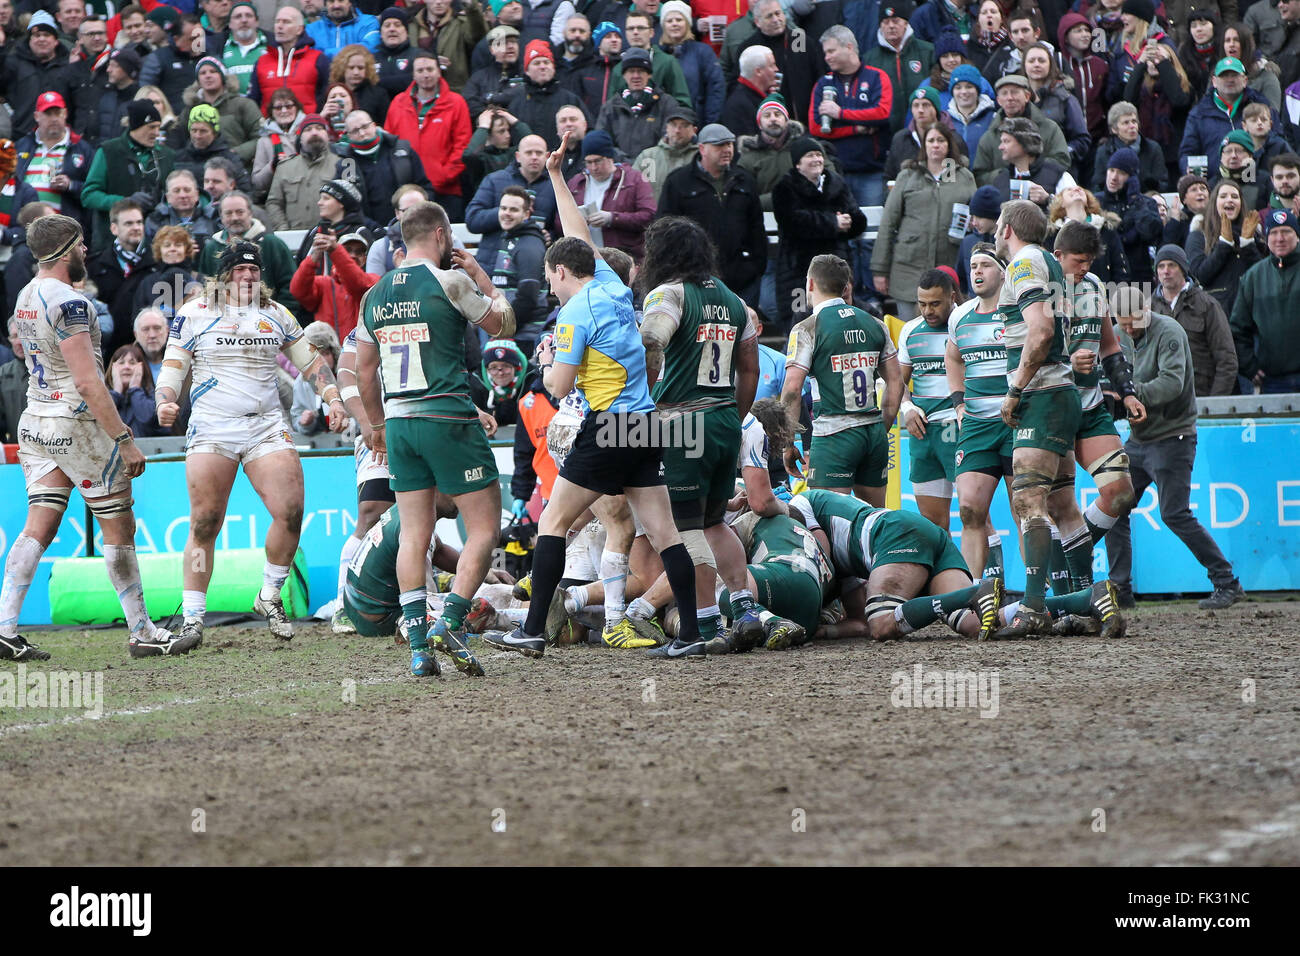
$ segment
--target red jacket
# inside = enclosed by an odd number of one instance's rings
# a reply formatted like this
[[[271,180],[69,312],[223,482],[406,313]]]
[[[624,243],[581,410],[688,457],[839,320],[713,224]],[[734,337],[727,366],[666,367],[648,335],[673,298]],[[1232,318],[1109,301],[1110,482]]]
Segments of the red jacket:
[[[453,91],[440,79],[439,94],[421,122],[418,117],[413,83],[391,102],[383,124],[384,130],[411,143],[422,162],[429,180],[436,192],[443,195],[461,196],[460,176],[465,167],[461,158],[471,139],[472,129],[468,107],[463,97]]]
[[[603,244],[620,249],[639,261],[644,253],[644,234],[656,212],[656,203],[651,185],[640,172],[630,166],[616,165],[608,188],[601,203],[601,209],[612,214],[612,224],[602,229]],[[588,174],[584,172],[572,178],[567,185],[580,208],[585,202]]]
[[[336,245],[330,254],[331,270],[330,275],[318,275],[315,258],[306,256],[290,280],[290,292],[302,307],[313,312],[315,319],[332,326],[341,340],[356,327],[360,301],[365,292],[378,281],[378,277],[364,272],[342,248]]]
[[[246,96],[260,104],[264,115],[268,115],[271,96],[278,88],[287,87],[296,95],[305,113],[314,113],[328,83],[329,61],[315,46],[310,37],[304,34],[297,42],[293,50],[286,56],[278,44],[273,43],[256,61]]]

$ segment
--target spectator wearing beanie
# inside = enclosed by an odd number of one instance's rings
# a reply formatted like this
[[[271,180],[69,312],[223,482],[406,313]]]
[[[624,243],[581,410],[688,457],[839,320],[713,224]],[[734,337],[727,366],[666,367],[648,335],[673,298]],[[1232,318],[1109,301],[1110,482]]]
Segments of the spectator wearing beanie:
[[[725,80],[717,57],[712,48],[695,38],[692,27],[696,19],[690,6],[682,0],[669,0],[660,7],[659,17],[662,33],[656,46],[675,57],[683,73],[694,109],[704,124],[716,122],[721,114],[726,94]]]
[[[634,157],[657,143],[665,130],[668,101],[672,99],[663,95],[650,85],[651,71],[651,58],[647,52],[638,48],[630,48],[622,54],[621,61],[627,86],[620,93],[616,93],[602,108],[596,120],[596,129],[606,131],[625,156]]]
[[[621,27],[607,20],[593,25],[591,37],[592,56],[585,58],[581,57],[574,63],[563,68],[561,74],[561,84],[579,96],[590,115],[597,115],[619,80],[620,57],[626,46]],[[516,78],[516,82],[522,82],[522,78]]]
[[[1218,302],[1203,289],[1191,276],[1186,254],[1181,247],[1169,244],[1158,249],[1155,259],[1157,286],[1151,303],[1154,310],[1172,317],[1181,325],[1186,333],[1191,351],[1196,396],[1227,395],[1235,392],[1238,365],[1236,349],[1227,318]]]
[[[889,78],[893,95],[889,126],[891,133],[900,130],[907,120],[908,104],[913,93],[930,74],[935,58],[933,45],[917,36],[908,21],[915,11],[915,5],[909,0],[885,0],[880,4],[879,27],[875,42],[863,49],[862,62],[885,72]]]
[[[134,101],[127,106],[127,131],[100,146],[92,160],[81,195],[82,207],[94,213],[92,251],[107,248],[114,240],[109,228],[109,213],[115,203],[129,197],[139,203],[146,214],[161,200],[164,180],[174,167],[175,153],[158,140],[161,118],[156,106],[146,99]]]
[[[47,11],[38,9],[30,17],[25,34],[16,37],[0,68],[0,87],[12,112],[12,138],[17,139],[30,134],[35,129],[35,103],[40,94],[49,91],[61,93],[66,99],[70,97],[70,63],[68,53],[59,43],[59,31],[53,17]]]
[[[940,96],[940,112],[946,110],[951,94],[950,84],[952,72],[960,66],[969,63],[966,46],[960,35],[953,31],[946,29],[935,42],[935,61],[930,72],[930,76],[921,83],[921,87],[934,89]],[[925,4],[922,9],[931,5]]]
[[[181,124],[188,130],[190,113],[197,105],[205,104],[215,109],[220,117],[220,133],[226,144],[236,155],[240,164],[246,168],[252,161],[264,119],[255,103],[238,92],[239,80],[229,73],[221,60],[212,56],[204,56],[196,66],[196,82],[184,91],[183,97],[187,107],[180,117]]]
[[[1058,50],[1063,68],[1074,81],[1073,95],[1080,101],[1089,135],[1095,142],[1105,137],[1107,123],[1105,92],[1110,68],[1109,59],[1097,55],[1093,50],[1093,27],[1086,17],[1076,12],[1069,12],[1062,16],[1057,29]]]
[[[1143,191],[1164,191],[1167,184],[1168,166],[1165,151],[1153,140],[1140,134],[1139,110],[1133,104],[1122,101],[1113,105],[1107,113],[1107,119],[1110,135],[1098,142],[1090,183],[1091,190],[1098,193],[1104,189],[1107,164],[1115,151],[1122,148],[1131,149],[1138,155],[1141,187]]]
[[[956,270],[959,286],[964,294],[969,294],[970,255],[975,245],[981,242],[994,243],[994,230],[1001,208],[1002,200],[995,186],[980,186],[973,194],[969,203],[970,215],[967,232],[959,245]]]
[[[944,108],[945,114],[965,144],[968,156],[974,156],[982,137],[994,120],[998,107],[993,95],[993,89],[973,65],[964,64],[955,69],[950,77],[947,103]]]
[[[336,157],[330,152],[328,121],[318,114],[307,114],[298,128],[296,154],[282,161],[276,166],[270,185],[266,203],[273,230],[310,229],[321,219],[317,203],[321,187],[335,175]]]
[[[299,261],[313,254],[313,245],[318,234],[323,230],[337,238],[350,233],[359,233],[367,239],[367,247],[382,229],[367,221],[362,208],[362,195],[358,187],[350,180],[338,178],[327,180],[321,184],[317,198],[318,220],[306,234],[298,250]],[[367,257],[363,254],[361,258],[362,268]],[[326,264],[323,268],[327,273],[330,269]]]
[[[1026,197],[1045,210],[1051,199],[1062,187],[1063,178],[1069,174],[1061,164],[1042,156],[1043,141],[1038,129],[1030,120],[1022,117],[1006,120],[1001,127],[999,149],[1004,165],[992,181],[1003,202],[1022,197],[1011,195],[1012,182],[1028,182],[1030,186]]]
[[[941,55],[940,44],[946,36],[955,36],[960,43],[962,36],[968,36],[975,30],[979,4],[959,0],[955,3],[941,1],[921,3],[910,17],[910,25],[919,38],[934,45],[936,59]],[[964,43],[961,51],[965,54]]]
[[[1189,233],[1189,227],[1194,217],[1205,212],[1210,193],[1208,181],[1202,176],[1194,174],[1186,174],[1178,180],[1177,187],[1180,208],[1177,214],[1171,214],[1164,226],[1162,244],[1171,244],[1178,245],[1186,249]]]
[[[772,190],[772,202],[780,239],[776,275],[776,299],[778,307],[779,329],[783,331],[809,314],[807,309],[793,310],[794,291],[804,287],[808,268],[815,255],[833,254],[851,262],[849,243],[867,229],[866,218],[843,177],[827,167],[823,144],[805,134],[793,140],[789,148],[792,167]]]
[[[141,67],[141,59],[131,48],[112,51],[105,69],[105,83],[100,94],[93,117],[84,117],[78,122],[87,131],[83,135],[96,146],[120,135],[128,104],[133,101],[140,88],[138,78]]]
[[[897,304],[897,317],[905,323],[916,316],[917,284],[921,274],[929,269],[956,262],[960,241],[949,236],[954,206],[969,204],[977,187],[964,156],[960,153],[956,134],[937,123],[925,132],[921,152],[916,159],[905,162],[885,205],[871,260],[871,269],[877,293],[890,295]]]
[[[1131,148],[1122,148],[1113,153],[1107,165],[1105,189],[1098,197],[1102,210],[1120,216],[1119,231],[1130,270],[1130,279],[1135,282],[1151,282],[1154,277],[1150,252],[1150,247],[1160,242],[1164,230],[1156,202],[1140,192],[1138,157]]]
[[[1220,162],[1218,180],[1229,179],[1238,185],[1247,208],[1259,208],[1262,204],[1257,202],[1259,191],[1258,178],[1268,174],[1256,168],[1253,153],[1253,143],[1249,134],[1244,130],[1235,130],[1224,137],[1219,150]]]
[[[761,191],[764,211],[772,211],[772,191],[793,166],[789,149],[793,141],[807,134],[804,125],[790,117],[783,97],[778,93],[771,93],[761,102],[757,113],[758,133],[753,136],[741,136],[736,139],[739,152],[738,164],[752,173]],[[833,147],[824,141],[821,145],[827,167],[842,175],[842,171]]]
[[[590,126],[592,117],[577,94],[560,85],[556,72],[554,53],[549,43],[542,40],[534,40],[525,45],[523,57],[524,82],[513,91],[505,106],[506,111],[527,125],[532,133],[542,136],[550,150],[558,149],[560,138],[556,123],[556,113],[565,105],[573,105],[582,110]]]
[[[903,163],[918,156],[921,149],[921,138],[929,127],[937,122],[952,130],[951,121],[946,113],[942,112],[939,105],[941,98],[937,90],[923,86],[914,92],[910,106],[910,117],[904,129],[898,131],[892,139],[885,170],[886,181],[896,180]],[[968,156],[965,141],[958,135],[958,143],[962,156]]]
[[[223,133],[223,121],[216,108],[208,104],[200,103],[187,110],[187,130],[189,134],[189,142],[176,152],[175,168],[185,168],[194,173],[196,179],[202,184],[204,167],[211,158],[220,157],[230,160],[238,171],[237,186],[242,191],[251,192],[252,182],[246,167],[239,156],[232,150]]]
[[[594,202],[598,208],[587,216],[587,224],[593,230],[594,244],[621,249],[639,262],[644,252],[644,233],[656,212],[656,203],[650,183],[636,170],[629,165],[616,162],[615,144],[607,132],[597,128],[584,138],[582,146],[587,168],[569,181],[568,186],[579,208]]]
[[[516,341],[511,339],[489,339],[484,344],[478,374],[471,373],[468,377],[470,397],[476,407],[491,415],[498,425],[515,425],[519,423],[518,402],[524,394],[528,368],[528,361]]]
[[[411,58],[415,48],[410,44],[407,26],[410,10],[398,7],[388,7],[379,14],[380,34],[380,46],[374,55],[380,84],[391,99],[401,94],[410,84],[413,78],[411,68]]]
[[[452,222],[462,222],[465,206],[460,178],[465,166],[461,156],[471,140],[472,130],[468,108],[464,99],[450,88],[442,77],[435,54],[421,50],[414,54],[413,83],[405,92],[394,99],[382,124],[385,130],[410,143],[422,161],[425,173],[434,190],[434,200],[442,204]]]
[[[1300,337],[1295,334],[1295,303],[1300,300],[1300,251],[1296,248],[1300,224],[1292,210],[1268,210],[1263,218],[1269,257],[1252,266],[1240,280],[1230,316],[1230,324],[1235,342],[1242,388],[1248,393],[1256,386],[1264,394],[1300,392]]]

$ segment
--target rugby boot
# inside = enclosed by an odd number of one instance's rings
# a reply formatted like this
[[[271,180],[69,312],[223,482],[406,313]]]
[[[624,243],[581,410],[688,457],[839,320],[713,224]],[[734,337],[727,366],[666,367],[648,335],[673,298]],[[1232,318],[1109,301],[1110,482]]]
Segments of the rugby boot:
[[[49,660],[51,656],[48,652],[42,650],[36,645],[29,642],[19,634],[9,637],[0,635],[0,660],[26,661],[31,660]]]
[[[654,638],[641,636],[635,629],[631,621],[625,617],[616,624],[612,626],[607,625],[603,628],[601,638],[603,644],[607,647],[619,649],[637,649],[657,646],[658,642]]]
[[[766,637],[765,646],[770,650],[776,651],[785,650],[806,642],[806,629],[791,620],[777,617],[769,620],[764,626],[764,632]]]
[[[1095,582],[1092,588],[1090,609],[1094,618],[1100,622],[1100,637],[1107,639],[1124,637],[1126,633],[1126,624],[1118,608],[1118,594],[1114,585],[1108,580]]]
[[[544,656],[546,641],[544,637],[535,637],[525,634],[522,629],[522,625],[517,625],[514,629],[508,632],[504,631],[492,631],[484,633],[482,637],[485,644],[494,648],[501,650],[517,652],[529,658],[539,659]]]
[[[458,671],[474,676],[485,676],[485,671],[466,643],[463,631],[451,629],[444,620],[440,619],[429,628],[428,636],[431,646],[438,651],[451,657]]]
[[[1027,639],[1039,639],[1045,634],[1051,634],[1052,619],[1046,611],[1037,611],[1027,607],[1022,604],[1011,621],[1004,627],[994,633],[992,640]]]
[[[987,641],[998,627],[998,611],[1003,601],[1004,593],[1001,579],[995,577],[981,580],[977,591],[969,606],[979,616],[979,629],[976,640]]]
[[[260,590],[253,608],[254,612],[266,617],[271,633],[278,639],[286,641],[293,638],[293,626],[286,613],[280,593],[276,592],[273,597],[264,596],[264,592]]]
[[[201,641],[201,631],[197,634],[185,635],[184,631],[178,636],[162,628],[155,628],[152,634],[147,637],[131,637],[128,643],[128,649],[131,657],[136,658],[155,656],[173,656],[185,654],[194,649]]]

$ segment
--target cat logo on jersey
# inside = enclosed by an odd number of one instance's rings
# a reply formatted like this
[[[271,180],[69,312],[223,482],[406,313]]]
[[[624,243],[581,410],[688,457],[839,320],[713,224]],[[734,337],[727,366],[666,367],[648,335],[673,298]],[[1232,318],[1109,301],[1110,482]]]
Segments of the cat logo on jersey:
[[[574,329],[572,324],[561,324],[557,326],[555,334],[555,348],[557,352],[567,352],[571,350],[573,346],[573,341]]]

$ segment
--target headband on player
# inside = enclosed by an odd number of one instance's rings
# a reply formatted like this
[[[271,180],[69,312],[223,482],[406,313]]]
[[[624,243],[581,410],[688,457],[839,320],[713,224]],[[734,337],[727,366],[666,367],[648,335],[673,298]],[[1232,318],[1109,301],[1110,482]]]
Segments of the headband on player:
[[[60,246],[53,252],[48,255],[38,259],[38,263],[47,263],[56,261],[68,253],[73,247],[81,242],[83,238],[81,231],[77,230],[65,243]]]
[[[219,268],[221,273],[227,273],[233,270],[237,265],[250,264],[255,266],[260,270],[262,266],[260,251],[256,244],[246,241],[239,241],[225,250],[221,258]]]
[[[977,252],[972,252],[971,257],[973,259],[977,257],[984,257],[990,259],[993,263],[997,265],[1000,270],[1005,272],[1007,265],[1004,260],[994,253],[986,250],[982,250]]]

